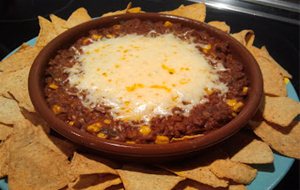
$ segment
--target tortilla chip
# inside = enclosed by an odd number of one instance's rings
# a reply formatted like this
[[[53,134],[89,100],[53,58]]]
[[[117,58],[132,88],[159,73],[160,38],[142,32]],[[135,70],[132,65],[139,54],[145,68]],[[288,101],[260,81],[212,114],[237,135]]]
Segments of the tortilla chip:
[[[248,48],[258,63],[262,73],[263,78],[264,92],[269,95],[276,96],[287,96],[287,94],[286,85],[284,81],[284,77],[281,74],[281,70],[279,70],[277,66],[267,57],[262,54],[260,49],[254,46],[252,46]]]
[[[4,125],[0,123],[0,142],[6,139],[11,135],[13,131],[13,127],[11,126]]]
[[[210,21],[212,22],[208,22],[208,24],[214,27],[227,33],[231,32],[230,31],[230,26],[225,23],[226,22],[218,21]]]
[[[13,190],[24,189],[47,189],[51,190],[55,189],[59,189],[63,187],[67,184],[69,180],[68,175],[69,168],[69,164],[68,160],[63,157],[47,147],[38,142],[34,142],[18,149],[10,152],[9,173],[8,172],[9,178],[9,188]]]
[[[270,147],[265,143],[259,140],[255,139],[254,135],[247,133],[243,131],[236,134],[232,137],[224,142],[223,146],[222,146],[230,155],[232,161],[234,161],[249,164],[261,164],[272,163],[274,158],[273,153]]]
[[[300,114],[300,102],[296,101],[293,100],[287,97],[273,97],[265,96],[265,100],[264,109],[262,110],[264,119],[272,123],[279,125],[283,127],[288,127],[294,119],[296,116]]]
[[[101,174],[105,173],[116,174],[118,173],[113,169],[113,167],[115,164],[108,160],[102,158],[89,156],[80,154],[76,152],[75,151],[73,158],[71,162],[71,167],[72,173],[76,176],[82,175],[85,174]]]
[[[87,175],[82,175],[73,183],[69,185],[70,190],[71,189],[78,190],[96,190],[103,189],[103,190],[110,187],[114,185],[117,185],[123,182],[121,180],[118,176],[109,174],[110,175],[89,174]]]
[[[9,154],[9,150],[6,142],[2,142],[1,144],[0,142],[0,178],[4,177],[8,175],[8,170]]]
[[[267,46],[262,46],[261,49],[261,53],[265,55],[264,56],[269,58],[271,63],[272,61],[275,67],[276,64],[276,68],[277,66],[279,71],[280,69],[280,73],[283,74],[281,75],[287,78],[290,78],[291,80],[292,76],[287,70],[286,70],[277,62],[273,59],[273,58],[269,53],[266,47]]]
[[[50,13],[50,18],[53,25],[57,34],[58,35],[62,33],[67,30],[68,30],[67,23],[67,21],[61,18],[56,16],[57,15],[51,14]]]
[[[32,104],[29,96],[28,87],[28,78],[30,67],[31,66],[28,66],[24,68],[13,72],[6,73],[1,76],[2,80],[0,82],[0,86],[1,86],[0,90],[0,94],[6,97],[11,98],[13,95],[13,98],[17,100],[20,107],[22,107],[31,112],[34,112],[34,108]]]
[[[24,119],[24,118],[21,112],[17,102],[15,100],[6,98],[0,96],[0,103],[1,107],[0,112],[0,123],[8,124],[12,124],[16,122]]]
[[[175,10],[160,12],[164,14],[168,14],[185,17],[196,20],[202,22],[204,22],[206,15],[206,7],[204,3],[198,3],[189,5],[186,6],[182,5],[176,9]]]
[[[91,18],[86,9],[82,7],[80,8],[79,8],[73,12],[67,20],[66,25],[69,28],[71,28],[80,24],[88,21],[92,19]]]
[[[115,11],[113,12],[109,12],[102,15],[101,17],[110,16],[118,15],[128,13],[142,13],[145,11],[142,11],[141,7],[135,7],[131,8],[131,2],[127,5],[126,9],[122,10]]]
[[[235,182],[243,184],[249,184],[253,181],[256,176],[257,172],[257,170],[247,165],[229,160],[215,160],[210,167],[211,171],[217,176],[221,178],[224,178],[231,179]]]
[[[237,33],[231,34],[232,38],[233,37],[243,45],[247,47],[251,47],[253,44],[255,37],[254,32],[251,30],[243,30]]]
[[[219,158],[224,158],[226,157],[222,151],[218,149],[219,150],[211,150],[213,151],[208,151],[192,159],[188,159],[183,161],[179,163],[175,163],[163,165],[161,167],[166,169],[178,175],[179,176],[185,177],[199,182],[205,184],[215,187],[227,187],[228,185],[228,181],[223,179],[220,179],[210,171],[210,164],[215,160]]]
[[[40,16],[38,16],[39,23],[40,27],[40,31],[38,37],[37,36],[36,46],[38,47],[42,47],[46,46],[49,42],[57,36],[57,33],[55,31],[54,25],[48,20]]]
[[[20,48],[14,53],[2,61],[0,63],[0,71],[7,72],[15,71],[23,68],[27,66],[31,66],[35,58],[38,54],[40,50],[40,48],[38,47],[33,47],[26,44],[22,44]]]
[[[258,136],[265,142],[271,146],[274,149],[280,153],[286,156],[292,157],[298,159],[300,159],[300,122],[298,121],[292,124],[288,127],[282,127],[262,121],[258,126],[253,126],[254,133]]]
[[[247,190],[247,187],[243,185],[230,185],[228,190]]]
[[[185,179],[185,178],[168,174],[167,172],[156,169],[141,166],[129,165],[125,165],[121,168],[123,169],[118,169],[117,171],[120,176],[125,188],[125,189],[136,190],[170,190],[177,184],[181,181]]]

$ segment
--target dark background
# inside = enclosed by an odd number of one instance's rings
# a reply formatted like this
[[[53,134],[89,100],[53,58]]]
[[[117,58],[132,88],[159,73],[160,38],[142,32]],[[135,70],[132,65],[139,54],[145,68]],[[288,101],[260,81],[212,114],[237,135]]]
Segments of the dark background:
[[[25,42],[37,36],[39,29],[37,18],[38,14],[47,18],[51,12],[63,18],[67,18],[75,9],[82,6],[86,8],[92,17],[98,17],[104,13],[125,8],[130,1],[114,0],[38,0],[0,0],[0,59],[4,58],[7,54]],[[251,29],[255,31],[255,45],[260,46],[265,45],[274,59],[278,61],[281,65],[293,75],[292,83],[296,90],[299,97],[299,72],[300,68],[299,63],[299,25],[268,19],[249,14],[240,13],[207,7],[207,16],[206,21],[219,20],[224,21],[231,26],[231,33],[237,32],[243,29]],[[133,6],[140,6],[145,11],[154,12],[175,9],[181,4],[189,4],[189,2],[181,0],[132,0]],[[299,161],[296,161],[286,176],[274,190],[299,190],[299,169]]]

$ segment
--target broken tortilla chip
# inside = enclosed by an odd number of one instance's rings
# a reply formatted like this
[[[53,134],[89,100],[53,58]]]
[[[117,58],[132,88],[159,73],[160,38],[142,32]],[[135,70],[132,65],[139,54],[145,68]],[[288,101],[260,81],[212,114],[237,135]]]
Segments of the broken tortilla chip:
[[[211,171],[217,176],[221,178],[224,178],[231,179],[235,182],[243,184],[249,184],[253,181],[256,176],[257,172],[257,170],[245,164],[244,164],[237,162],[232,161],[227,159],[228,160],[218,160],[214,161],[210,167]]]
[[[67,30],[68,30],[67,23],[67,21],[53,14],[51,14],[50,17],[52,23],[57,34],[58,35],[62,33]]]
[[[294,123],[287,127],[282,127],[262,121],[257,126],[253,126],[254,133],[258,136],[265,142],[271,146],[274,149],[280,153],[286,156],[292,157],[298,159],[300,159],[300,122],[298,121]]]
[[[283,127],[288,127],[292,122],[296,116],[300,114],[300,102],[292,100],[291,98],[285,97],[273,97],[265,96],[265,100],[264,109],[262,110],[263,116],[263,118],[269,122],[279,125]]]
[[[88,21],[92,19],[91,18],[86,9],[81,7],[82,8],[79,8],[73,12],[67,20],[66,22],[66,26],[69,28],[71,28],[80,24]]]
[[[253,44],[255,37],[254,32],[251,30],[244,30],[240,31],[241,32],[231,34],[232,38],[233,37],[243,45],[247,47],[251,47]]]
[[[38,18],[39,22],[40,30],[39,34],[37,38],[36,45],[38,47],[42,47],[46,46],[49,42],[57,36],[57,34],[53,25],[50,21],[40,16]]]
[[[267,58],[260,53],[262,50],[254,46],[252,46],[248,48],[256,60],[259,66],[262,73],[263,81],[264,93],[268,95],[277,96],[287,96],[287,94],[286,85],[284,81],[284,77],[281,74],[281,72],[276,65]]]
[[[1,75],[2,79],[0,82],[1,87],[0,90],[0,94],[11,99],[12,97],[17,100],[20,107],[22,107],[31,112],[35,111],[30,99],[28,89],[28,74],[29,76],[30,65],[19,70],[3,74],[2,77]]]
[[[123,169],[118,169],[117,171],[120,176],[125,188],[125,189],[136,190],[171,190],[177,184],[181,181],[185,179],[185,178],[177,176],[171,175],[166,172],[155,168],[155,169],[147,167],[141,166],[129,165],[125,165],[121,168]]]
[[[226,22],[218,21],[212,21],[208,22],[208,24],[218,29],[223,31],[224,32],[229,33],[230,31],[230,26],[225,23]]]
[[[8,124],[12,124],[19,121],[24,119],[24,118],[21,112],[17,102],[15,100],[3,97],[0,96],[0,103],[1,107],[0,112],[0,123]]]
[[[5,73],[15,71],[23,68],[27,66],[31,66],[35,58],[38,54],[41,48],[37,47],[33,47],[26,44],[22,44],[22,46],[14,53],[0,62],[0,71],[5,72]]]
[[[195,3],[197,4],[185,5],[187,6],[182,5],[176,9],[174,10],[161,12],[161,13],[185,17],[196,20],[202,22],[206,21],[205,20],[206,14],[206,7],[204,3]]]

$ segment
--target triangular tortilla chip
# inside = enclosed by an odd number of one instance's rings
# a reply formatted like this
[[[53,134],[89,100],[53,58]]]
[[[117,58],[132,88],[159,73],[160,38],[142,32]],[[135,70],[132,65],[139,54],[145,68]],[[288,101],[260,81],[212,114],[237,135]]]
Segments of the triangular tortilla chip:
[[[2,61],[0,63],[0,71],[7,72],[15,71],[23,68],[27,66],[31,66],[35,58],[38,54],[40,50],[40,48],[38,47],[33,47],[26,44],[23,44],[17,51]]]
[[[252,46],[248,48],[258,63],[262,73],[263,78],[264,92],[269,95],[276,96],[287,96],[286,84],[285,84],[283,76],[281,74],[281,70],[279,70],[277,66],[267,57],[262,54],[260,49],[254,46]]]
[[[38,36],[37,39],[36,46],[41,47],[43,47],[47,45],[51,40],[57,36],[57,34],[53,25],[50,21],[40,16],[38,18],[40,27],[40,31]]]
[[[257,170],[247,165],[229,160],[215,160],[210,167],[211,171],[216,175],[221,178],[224,178],[231,179],[235,182],[243,184],[249,184],[253,181],[256,176],[257,172]]]
[[[164,14],[168,14],[185,17],[196,20],[202,22],[204,22],[206,15],[206,7],[204,3],[198,3],[189,5],[186,6],[182,5],[176,9],[175,10],[160,12]]]
[[[298,159],[300,159],[300,122],[298,121],[292,124],[288,127],[284,127],[284,128],[279,126],[273,125],[264,121],[263,121],[256,126],[253,126],[254,133],[258,136],[265,142],[271,146],[271,148],[275,149],[275,150],[284,155]]]
[[[254,135],[249,133],[248,131],[241,131],[230,138],[224,142],[223,142],[222,146],[229,154],[231,158],[229,158],[233,161],[249,164],[261,164],[272,163],[274,158],[273,153],[270,147],[265,143],[259,140],[255,139]]]
[[[77,176],[85,174],[102,174],[104,173],[117,174],[115,170],[110,166],[115,166],[113,165],[115,164],[110,161],[102,158],[89,156],[80,154],[76,152],[75,151],[73,158],[71,162],[71,169],[74,175]]]
[[[230,31],[230,26],[225,23],[226,22],[218,21],[211,21],[209,22],[208,23],[208,24],[214,27],[227,33],[231,32]]]
[[[18,102],[20,107],[22,107],[31,112],[35,111],[30,99],[28,89],[28,78],[30,67],[31,66],[28,66],[24,68],[13,72],[6,73],[1,76],[2,80],[0,82],[0,86],[1,86],[0,90],[0,94],[6,97],[7,97],[11,98],[11,94]]]
[[[15,100],[6,98],[0,96],[0,103],[1,107],[0,112],[0,123],[8,124],[12,124],[19,121],[24,119],[24,118],[19,107],[17,102]]]
[[[58,35],[64,32],[64,31],[68,30],[67,21],[53,14],[51,14],[50,17],[52,23],[54,27],[57,34]]]
[[[73,12],[67,20],[66,24],[68,28],[71,28],[80,24],[88,21],[92,19],[91,18],[86,9],[81,7],[82,8],[79,8]]]
[[[210,164],[215,160],[219,158],[225,158],[224,152],[223,152],[219,149],[213,150],[212,148],[212,150],[191,159],[184,160],[183,162],[178,163],[174,163],[161,165],[161,168],[162,167],[180,176],[195,180],[195,181],[215,187],[227,187],[228,185],[228,181],[223,179],[220,179],[216,176],[210,171]]]
[[[181,181],[185,179],[185,178],[177,176],[172,175],[168,175],[166,172],[155,169],[150,168],[141,166],[128,165],[124,165],[122,168],[117,170],[119,174],[124,185],[125,189],[136,190],[170,190],[177,184]]]
[[[244,30],[240,31],[241,32],[231,34],[232,38],[233,37],[243,45],[247,47],[251,47],[253,44],[255,37],[254,32],[251,30]]]
[[[263,110],[262,109],[264,119],[272,123],[279,125],[283,127],[288,127],[294,119],[296,116],[300,114],[300,103],[291,99],[287,97],[273,97],[265,96],[265,102]]]

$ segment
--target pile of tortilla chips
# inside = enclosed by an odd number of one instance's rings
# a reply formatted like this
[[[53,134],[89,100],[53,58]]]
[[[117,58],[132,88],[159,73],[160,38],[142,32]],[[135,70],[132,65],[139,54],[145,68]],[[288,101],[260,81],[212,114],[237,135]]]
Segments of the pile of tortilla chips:
[[[295,158],[300,159],[300,123],[294,119],[300,112],[300,103],[287,97],[286,82],[292,76],[278,64],[269,54],[266,47],[258,48],[253,46],[254,38],[254,31],[246,30],[231,35],[246,47],[256,59],[261,69],[263,76],[265,97],[258,114],[250,123],[248,129],[243,130],[223,143],[209,149],[201,155],[178,162],[158,165],[139,165],[127,163],[119,163],[96,156],[80,153],[75,145],[65,139],[50,134],[50,129],[34,110],[28,95],[27,82],[29,70],[34,59],[41,49],[56,36],[74,26],[92,19],[84,8],[79,8],[66,20],[50,14],[51,21],[39,16],[40,32],[35,46],[31,46],[25,43],[13,54],[0,63],[1,78],[0,85],[0,178],[8,177],[9,190],[29,189],[34,190],[76,189],[95,190],[109,189],[146,190],[177,190],[182,189],[186,190],[214,188],[236,190],[246,189],[246,185],[251,183],[255,179],[257,171],[251,164],[273,164],[273,154],[272,149],[284,155]],[[163,13],[183,16],[204,22],[206,11],[205,4],[195,4],[187,6],[181,6],[177,9]],[[134,7],[129,6],[124,10],[107,13],[102,16],[142,12],[141,7]],[[230,28],[225,22],[214,21],[207,23],[229,34]]]

